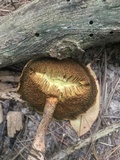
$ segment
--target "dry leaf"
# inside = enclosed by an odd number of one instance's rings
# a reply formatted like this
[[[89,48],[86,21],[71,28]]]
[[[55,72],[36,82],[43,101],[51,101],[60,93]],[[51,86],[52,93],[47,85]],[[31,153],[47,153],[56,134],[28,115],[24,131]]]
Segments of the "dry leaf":
[[[97,87],[98,92],[96,97],[96,101],[90,109],[85,113],[78,116],[77,119],[73,120],[70,120],[70,122],[72,126],[77,133],[79,137],[83,135],[84,134],[89,131],[92,125],[97,118],[99,112],[100,102],[100,90],[98,81],[95,74],[93,70],[91,69],[90,64],[86,67],[88,67],[91,73],[95,79]]]
[[[4,83],[5,82],[0,82],[0,92],[13,88],[12,84]]]
[[[9,137],[14,137],[14,136],[16,132],[21,130],[22,129],[23,129],[22,117],[22,113],[21,112],[11,111],[9,113],[8,111],[7,118],[7,132]]]
[[[15,92],[17,92],[17,88],[7,88],[7,89],[3,91],[4,90],[0,90],[0,99],[4,100],[9,99],[14,99],[14,100],[22,103],[26,102],[21,99],[19,94],[17,93]]]
[[[3,82],[14,82],[18,83],[19,81],[19,77],[20,77],[19,73],[8,71],[0,71],[0,81]]]

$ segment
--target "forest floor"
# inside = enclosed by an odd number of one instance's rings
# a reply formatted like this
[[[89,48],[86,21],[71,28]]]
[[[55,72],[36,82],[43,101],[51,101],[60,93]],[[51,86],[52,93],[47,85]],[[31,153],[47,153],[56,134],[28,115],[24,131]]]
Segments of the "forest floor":
[[[92,48],[85,52],[84,56],[82,58],[82,62],[86,64],[91,63],[94,70],[97,76],[100,86],[101,93],[100,108],[100,112],[98,117],[96,121],[90,131],[86,134],[79,138],[76,133],[71,127],[69,121],[60,121],[52,120],[49,126],[46,136],[46,159],[51,160],[55,158],[55,156],[59,155],[56,160],[113,160],[120,160],[120,124],[119,128],[111,131],[105,137],[103,131],[101,137],[94,141],[94,135],[99,135],[99,131],[102,129],[106,131],[106,127],[111,126],[120,122],[120,44],[115,45],[104,47]],[[0,124],[0,160],[26,160],[28,155],[29,150],[34,138],[35,133],[42,116],[29,107],[26,102],[22,101],[17,94],[16,91],[19,81],[19,77],[23,68],[26,63],[20,63],[0,70],[0,107],[3,112],[3,120]],[[22,113],[23,121],[23,129],[15,134],[13,138],[10,138],[7,133],[7,123],[6,118],[9,111],[19,111]],[[9,0],[0,0],[0,17],[5,16],[13,12],[21,6],[30,2],[27,0],[15,0],[17,1]],[[79,149],[76,149],[78,142],[84,142],[88,138],[92,139],[88,144],[84,146]],[[61,150],[67,151],[66,152],[67,157],[61,158],[60,154]]]

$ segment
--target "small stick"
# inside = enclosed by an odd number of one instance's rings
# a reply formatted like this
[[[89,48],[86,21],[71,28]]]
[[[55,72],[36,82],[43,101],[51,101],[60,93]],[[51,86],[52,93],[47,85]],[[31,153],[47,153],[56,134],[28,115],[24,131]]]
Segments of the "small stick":
[[[46,103],[44,109],[42,121],[40,123],[38,127],[38,130],[37,130],[35,138],[30,152],[28,158],[28,160],[44,160],[45,158],[44,159],[45,151],[45,135],[49,124],[53,114],[56,107],[57,102],[58,104],[58,99],[54,97],[51,97],[46,99]]]
[[[77,150],[81,148],[86,146],[92,142],[93,142],[105,136],[106,136],[111,133],[115,131],[119,128],[120,128],[120,122],[116,122],[118,123],[112,124],[104,129],[99,130],[98,132],[93,134],[92,136],[92,140],[91,137],[86,138],[88,139],[84,139],[82,140],[77,142],[75,145],[71,146],[64,150],[62,150],[58,153],[53,156],[54,157],[49,158],[49,160],[62,160],[67,159],[68,156]]]
[[[1,103],[0,104],[0,125],[3,121],[3,111]]]

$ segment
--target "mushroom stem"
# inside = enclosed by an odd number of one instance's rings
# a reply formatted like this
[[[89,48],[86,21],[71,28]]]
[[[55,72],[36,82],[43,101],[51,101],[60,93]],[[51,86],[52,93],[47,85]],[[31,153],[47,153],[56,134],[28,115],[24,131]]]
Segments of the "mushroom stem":
[[[38,127],[38,130],[37,130],[35,138],[30,152],[28,158],[28,160],[44,160],[45,148],[45,137],[47,129],[53,114],[56,107],[57,102],[58,104],[58,99],[55,97],[51,97],[46,99],[46,103],[44,108],[43,117]]]

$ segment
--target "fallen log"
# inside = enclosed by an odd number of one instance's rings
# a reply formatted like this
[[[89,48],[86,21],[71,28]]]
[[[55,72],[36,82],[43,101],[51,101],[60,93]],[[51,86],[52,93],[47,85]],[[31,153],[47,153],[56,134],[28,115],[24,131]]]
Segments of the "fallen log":
[[[43,57],[48,56],[56,57],[60,59],[68,57],[74,57],[78,55],[88,48],[98,46],[103,46],[110,43],[120,42],[120,1],[118,0],[100,0],[86,0],[88,1],[80,0],[44,0],[35,0],[23,6],[16,11],[9,15],[1,18],[0,23],[0,68],[24,61],[39,56]]]

